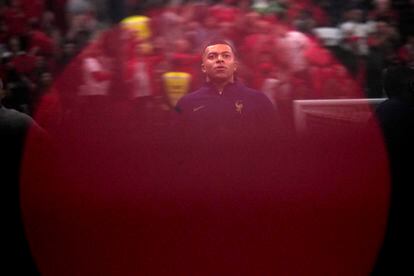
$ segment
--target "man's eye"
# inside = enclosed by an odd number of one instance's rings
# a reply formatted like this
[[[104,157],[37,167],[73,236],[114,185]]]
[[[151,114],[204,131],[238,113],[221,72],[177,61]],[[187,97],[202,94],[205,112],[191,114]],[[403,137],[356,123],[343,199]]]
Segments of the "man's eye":
[[[208,59],[214,59],[215,57],[215,55],[208,55]]]
[[[229,54],[224,54],[223,57],[224,58],[228,59],[229,58],[232,56]]]

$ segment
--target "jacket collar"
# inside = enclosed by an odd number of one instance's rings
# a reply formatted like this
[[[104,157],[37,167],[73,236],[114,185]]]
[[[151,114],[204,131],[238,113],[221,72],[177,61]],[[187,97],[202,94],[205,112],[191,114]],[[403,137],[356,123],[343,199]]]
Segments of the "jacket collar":
[[[227,95],[237,93],[239,92],[242,85],[240,82],[235,80],[234,82],[226,84],[226,86],[224,87],[222,92],[221,95]],[[211,94],[220,95],[219,91],[215,85],[210,82],[205,82],[204,86],[207,90],[207,93]]]

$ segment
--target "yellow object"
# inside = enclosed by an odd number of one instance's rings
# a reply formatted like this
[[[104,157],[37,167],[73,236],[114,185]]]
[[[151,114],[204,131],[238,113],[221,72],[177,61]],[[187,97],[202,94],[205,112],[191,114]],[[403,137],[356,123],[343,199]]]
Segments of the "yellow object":
[[[146,16],[142,16],[139,15],[135,16],[131,16],[126,18],[121,21],[122,26],[123,26],[136,32],[137,37],[144,40],[150,38],[152,34],[151,35],[150,22],[150,18]]]
[[[191,81],[191,76],[189,73],[181,72],[165,72],[162,77],[165,91],[169,99],[172,106],[175,106],[179,99],[183,96],[189,92],[190,85]]]

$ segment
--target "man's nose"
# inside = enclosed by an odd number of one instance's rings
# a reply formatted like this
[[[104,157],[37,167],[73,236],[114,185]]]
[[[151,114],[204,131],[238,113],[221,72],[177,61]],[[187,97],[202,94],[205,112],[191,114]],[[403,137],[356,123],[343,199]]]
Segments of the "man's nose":
[[[222,56],[220,55],[218,55],[217,58],[217,62],[223,62],[224,60]]]

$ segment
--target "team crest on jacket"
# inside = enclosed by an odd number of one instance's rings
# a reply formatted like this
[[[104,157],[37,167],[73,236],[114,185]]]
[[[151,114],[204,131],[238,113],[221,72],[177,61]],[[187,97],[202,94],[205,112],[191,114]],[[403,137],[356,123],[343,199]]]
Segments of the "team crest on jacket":
[[[244,107],[243,102],[242,100],[237,100],[235,103],[235,107],[237,112],[240,114],[242,113],[243,107]]]

